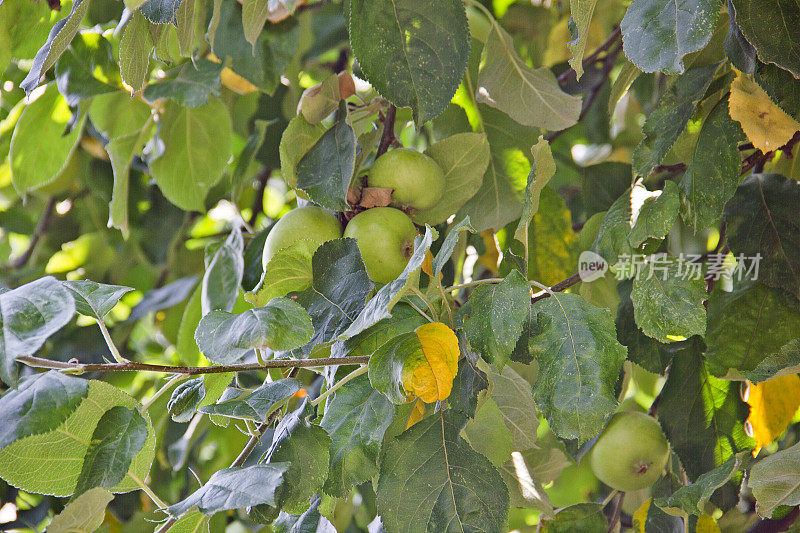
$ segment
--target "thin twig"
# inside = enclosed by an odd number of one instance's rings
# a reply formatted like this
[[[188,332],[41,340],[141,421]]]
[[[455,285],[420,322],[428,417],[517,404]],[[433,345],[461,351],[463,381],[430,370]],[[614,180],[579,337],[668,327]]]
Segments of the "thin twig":
[[[573,275],[550,287],[549,286],[549,291],[543,290],[533,295],[532,300],[531,298],[532,303],[551,296],[551,292],[561,292],[581,281],[580,274],[573,274]]]
[[[56,197],[51,197],[48,201],[41,217],[35,229],[28,246],[21,256],[16,259],[11,265],[11,267],[17,269],[25,266],[32,256],[35,249],[38,243],[47,231],[57,202]]]
[[[113,357],[117,363],[123,364],[129,362],[129,360],[121,355],[121,354],[113,340],[102,318],[97,319],[97,323],[101,331],[103,337]]]
[[[262,364],[254,363],[201,367],[175,366],[150,364],[130,361],[126,363],[105,363],[101,364],[55,361],[33,356],[19,356],[16,360],[31,367],[83,373],[81,372],[145,371],[178,374],[197,375],[254,370],[261,370],[269,368],[301,368],[344,365],[365,364],[369,363],[369,356],[353,356],[337,358],[327,358],[292,360],[272,360],[266,361]]]
[[[397,107],[393,104],[390,103],[383,118],[383,130],[379,146],[377,151],[376,158],[384,154],[388,149],[396,140],[394,130]]]

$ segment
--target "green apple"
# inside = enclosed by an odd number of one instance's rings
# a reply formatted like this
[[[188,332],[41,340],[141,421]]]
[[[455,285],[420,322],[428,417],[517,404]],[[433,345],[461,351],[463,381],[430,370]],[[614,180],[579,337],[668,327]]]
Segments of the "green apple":
[[[317,206],[306,206],[293,209],[280,218],[271,229],[265,241],[262,259],[264,266],[270,261],[276,252],[291,245],[300,240],[311,240],[318,246],[327,241],[342,237],[341,225],[335,215]]]
[[[635,491],[649,487],[659,478],[665,467],[669,456],[669,448],[667,440],[659,424],[653,417],[641,412],[626,411],[615,414],[595,443],[589,453],[590,464],[594,473],[602,482],[611,487],[622,491]]]
[[[392,197],[396,203],[416,209],[428,209],[436,206],[444,194],[445,184],[444,174],[440,166],[430,157],[417,151],[405,148],[399,148],[390,151],[378,158],[372,166],[368,178],[368,186],[393,189]]]
[[[417,232],[415,227],[410,218],[400,210],[389,207],[379,207],[366,210],[354,217],[345,228],[344,236],[354,238],[357,242],[369,275],[372,280],[378,283],[387,283],[393,281],[401,274],[413,252],[414,238]]]

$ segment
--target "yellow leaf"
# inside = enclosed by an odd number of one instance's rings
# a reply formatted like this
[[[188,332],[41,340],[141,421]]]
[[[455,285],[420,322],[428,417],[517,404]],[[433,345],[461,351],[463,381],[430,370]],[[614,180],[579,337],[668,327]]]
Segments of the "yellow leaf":
[[[499,251],[495,240],[493,231],[489,230],[486,230],[480,233],[485,246],[486,252],[477,260],[491,272],[496,275],[498,273]]]
[[[418,398],[415,402],[412,408],[406,427],[407,430],[409,428],[421,420],[425,412],[425,405],[423,401]]]
[[[422,271],[430,277],[433,278],[433,269],[432,264],[433,256],[429,250],[426,254],[421,267]],[[441,279],[441,273],[440,276]]]
[[[757,444],[752,454],[755,456],[761,448],[770,444],[781,435],[791,421],[800,404],[800,377],[794,374],[772,379],[768,381],[756,384],[747,382],[747,389],[745,393],[745,401],[750,405],[750,413],[745,426],[748,434],[755,438]]]
[[[644,502],[634,514],[632,518],[633,528],[637,533],[645,533],[645,526],[647,519],[647,517],[652,500],[651,497]]]
[[[771,100],[766,92],[757,83],[741,72],[738,72],[732,85],[729,100],[730,116],[741,124],[743,131],[756,148],[766,152],[778,149],[789,141],[796,131],[800,130],[800,124],[775,104]]]
[[[697,520],[696,527],[695,529],[696,533],[720,533],[721,529],[716,522],[711,516],[705,515],[700,515]]]
[[[454,332],[444,324],[439,322],[425,324],[417,328],[415,332],[422,349],[416,351],[406,359],[403,367],[402,382],[406,392],[417,396],[427,403],[445,400],[450,394],[452,387],[452,383],[457,371],[459,354],[458,340]]]

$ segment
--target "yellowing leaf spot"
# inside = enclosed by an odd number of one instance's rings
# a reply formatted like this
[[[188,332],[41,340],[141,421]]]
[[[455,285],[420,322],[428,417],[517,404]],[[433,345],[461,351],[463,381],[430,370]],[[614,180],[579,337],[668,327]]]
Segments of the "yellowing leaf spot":
[[[721,529],[716,522],[711,516],[706,515],[702,515],[698,517],[695,529],[696,533],[720,533]]]
[[[741,72],[738,72],[732,85],[729,100],[730,116],[741,124],[743,131],[755,147],[765,152],[776,150],[788,142],[796,131],[800,130],[800,124],[770,100],[768,95],[757,83]]]
[[[756,446],[753,452],[754,457],[761,448],[770,444],[781,435],[791,421],[800,404],[800,377],[794,374],[772,379],[768,381],[756,384],[748,383],[748,388],[744,398],[750,407],[750,413],[745,426],[747,431],[756,441]]]
[[[452,383],[457,371],[459,354],[458,340],[454,332],[444,324],[439,322],[435,322],[422,325],[415,330],[421,349],[407,359],[403,367],[402,382],[407,393],[416,395],[426,403],[444,400],[449,397],[452,387]]]
[[[634,514],[632,518],[633,525],[633,529],[638,533],[645,533],[645,526],[647,519],[647,517],[652,500],[651,497],[644,502]]]
[[[425,412],[425,405],[423,401],[418,398],[415,402],[410,414],[406,428],[406,430],[421,420]]]
[[[433,256],[429,250],[426,254],[421,267],[422,271],[430,277],[433,278],[433,271],[432,264]],[[440,276],[441,279],[441,273]]]

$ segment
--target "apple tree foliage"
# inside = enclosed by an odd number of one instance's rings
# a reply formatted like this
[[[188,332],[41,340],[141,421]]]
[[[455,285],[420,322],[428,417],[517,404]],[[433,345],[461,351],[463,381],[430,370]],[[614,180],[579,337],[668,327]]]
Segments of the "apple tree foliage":
[[[8,529],[63,531],[508,531],[783,531],[797,519],[800,500],[800,145],[800,2],[796,0],[265,0],[0,0],[0,487]],[[301,239],[261,264],[269,229],[290,209],[311,203],[335,212],[343,226],[361,210],[392,204],[391,190],[365,186],[376,157],[402,146],[424,153],[443,169],[446,190],[435,206],[406,211],[418,228],[412,256],[398,278],[383,285],[371,281],[355,239],[335,239],[316,247]],[[583,457],[613,414],[636,409],[656,417],[670,444],[669,462],[652,488],[619,494],[596,480]]]

